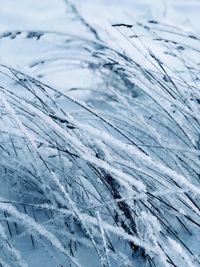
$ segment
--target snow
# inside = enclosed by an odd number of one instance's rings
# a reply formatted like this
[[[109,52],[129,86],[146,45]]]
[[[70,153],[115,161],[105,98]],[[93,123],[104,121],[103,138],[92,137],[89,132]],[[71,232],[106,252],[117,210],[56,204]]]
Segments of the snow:
[[[61,267],[81,266],[85,267],[166,266],[200,266],[199,253],[199,221],[200,211],[199,207],[200,129],[199,102],[200,104],[199,81],[200,51],[199,14],[200,0],[109,0],[60,0],[56,1],[50,0],[37,1],[31,0],[0,0],[0,192],[0,266]]]

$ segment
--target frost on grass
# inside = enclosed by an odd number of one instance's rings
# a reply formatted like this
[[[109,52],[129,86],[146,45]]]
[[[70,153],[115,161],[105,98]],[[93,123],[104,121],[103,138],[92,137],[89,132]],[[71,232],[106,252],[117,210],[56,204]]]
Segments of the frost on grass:
[[[95,28],[87,22],[74,5],[65,0],[70,9],[71,15],[88,34],[89,38],[55,31],[24,31],[2,32],[0,39],[2,43],[10,41],[24,44],[25,54],[30,46],[40,47],[45,50],[37,58],[33,54],[24,70],[7,64],[0,64],[0,212],[1,216],[0,231],[0,265],[5,266],[43,266],[41,260],[50,266],[179,266],[200,266],[199,251],[199,234],[200,220],[199,197],[200,137],[199,53],[200,38],[196,32],[184,31],[153,20],[149,21],[126,23],[119,21],[110,25],[109,31],[119,35],[130,46],[124,51],[100,36]],[[60,87],[48,83],[49,77],[59,70],[68,77],[59,81]],[[131,46],[134,53],[129,52]],[[27,253],[26,246],[30,247]]]

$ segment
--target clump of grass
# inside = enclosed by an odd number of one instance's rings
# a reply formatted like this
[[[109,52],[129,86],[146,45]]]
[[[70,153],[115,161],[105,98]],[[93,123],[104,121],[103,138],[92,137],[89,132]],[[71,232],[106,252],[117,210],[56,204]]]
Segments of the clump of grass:
[[[0,206],[2,221],[2,229],[0,233],[3,237],[1,247],[2,266],[6,256],[10,265],[14,261],[20,266],[26,265],[13,247],[16,239],[23,239],[28,232],[33,249],[40,243],[46,248],[54,261],[61,266],[66,257],[73,266],[81,266],[80,250],[87,247],[95,253],[97,264],[104,266],[133,266],[138,262],[145,266],[199,266],[197,246],[199,229],[199,128],[199,66],[187,55],[188,51],[199,55],[199,51],[196,47],[199,43],[199,37],[172,28],[154,21],[142,24],[137,22],[133,25],[121,23],[113,25],[119,32],[148,63],[147,67],[135,61],[134,57],[109,47],[98,38],[92,41],[72,36],[63,35],[61,40],[68,39],[71,48],[84,53],[78,64],[87,69],[100,79],[94,88],[87,88],[90,92],[86,102],[72,96],[71,92],[84,89],[72,88],[65,93],[23,72],[1,64],[0,103],[1,107],[0,124],[1,139],[0,150],[1,185],[6,188],[11,188],[11,194],[1,199]],[[165,61],[145,43],[146,38],[162,47]],[[26,33],[27,37],[37,37],[38,42],[46,35],[57,35],[57,33],[42,33],[38,35]],[[48,68],[58,59],[42,60],[42,69]],[[16,36],[12,33],[3,35],[2,38],[19,38],[19,31]],[[167,59],[173,57],[176,65],[168,66]],[[41,60],[29,66],[36,69]]]

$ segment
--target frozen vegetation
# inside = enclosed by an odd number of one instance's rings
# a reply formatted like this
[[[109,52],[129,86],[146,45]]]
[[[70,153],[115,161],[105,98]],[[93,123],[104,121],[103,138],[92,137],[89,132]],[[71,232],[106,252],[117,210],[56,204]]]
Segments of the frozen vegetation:
[[[200,267],[200,79],[200,33],[199,0],[76,0],[0,0],[0,266],[4,267],[101,267]]]

